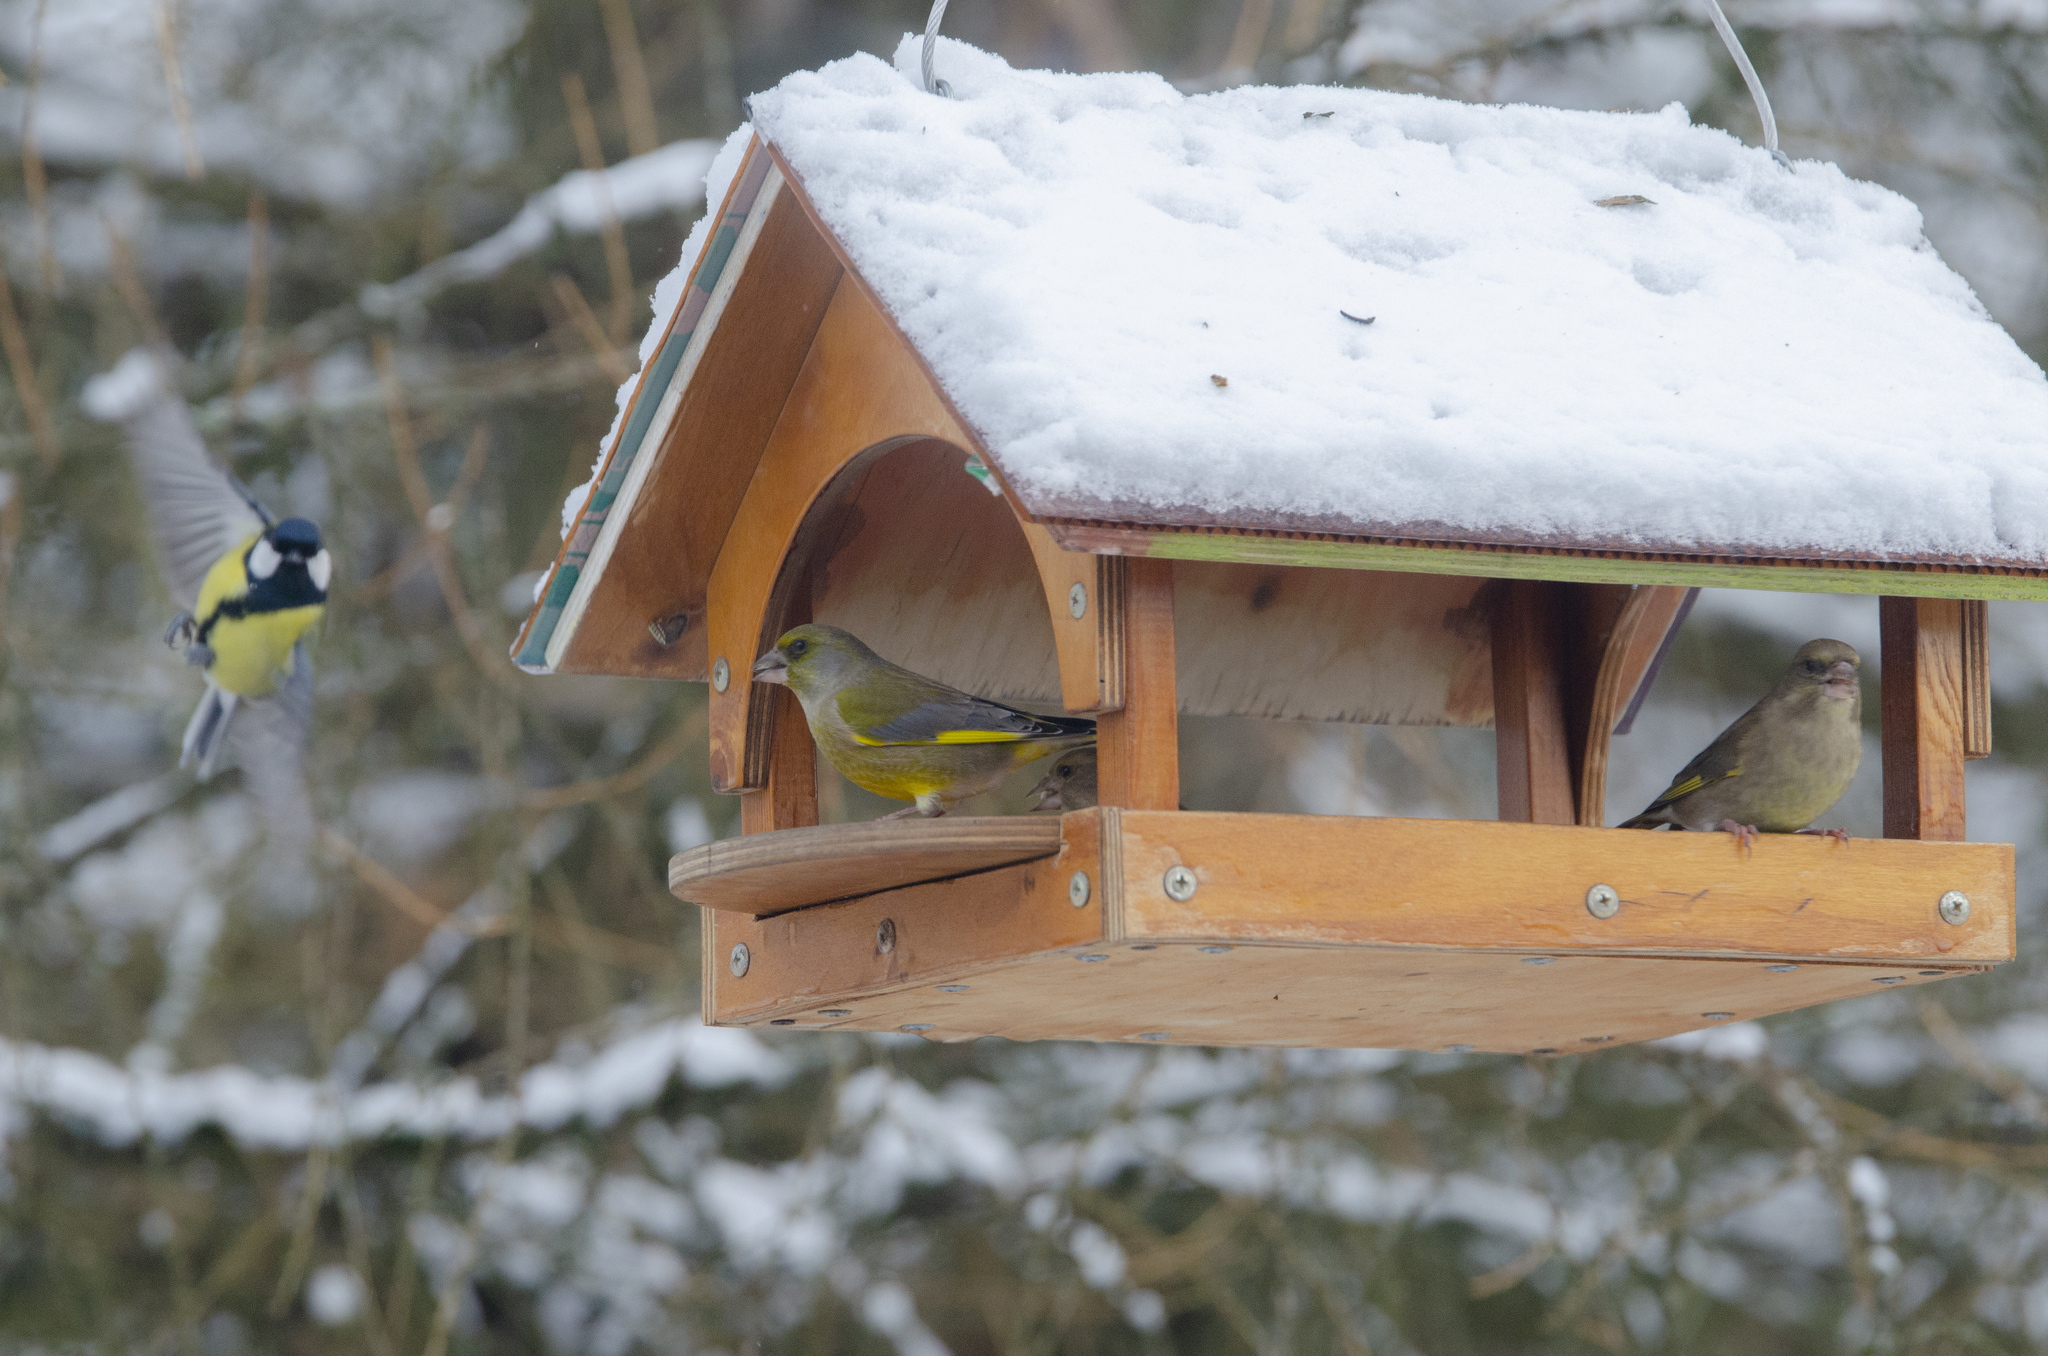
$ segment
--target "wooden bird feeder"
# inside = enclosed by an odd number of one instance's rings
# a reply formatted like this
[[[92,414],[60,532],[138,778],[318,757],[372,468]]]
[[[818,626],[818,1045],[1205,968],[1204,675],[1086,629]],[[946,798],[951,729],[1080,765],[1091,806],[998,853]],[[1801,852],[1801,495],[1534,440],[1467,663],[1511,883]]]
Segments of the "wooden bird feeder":
[[[982,432],[967,391],[898,321],[925,280],[871,268],[848,221],[885,214],[839,190],[789,108],[755,102],[756,126],[571,535],[514,653],[528,669],[710,682],[710,777],[740,799],[743,836],[676,855],[670,888],[701,908],[704,1018],[709,1024],[1195,1044],[1394,1047],[1552,1054],[1625,1043],[1982,970],[2014,957],[2014,848],[1964,841],[1964,762],[1990,751],[1984,598],[2048,594],[2048,560],[1623,539],[1627,532],[1437,531],[1336,510],[1312,522],[1278,513],[1197,511],[1018,477],[1010,443]],[[1882,594],[1884,839],[1766,836],[1746,855],[1729,836],[1602,828],[1609,745],[1699,586]],[[810,619],[846,627],[893,661],[984,695],[1098,718],[1101,806],[1072,814],[818,825],[816,751],[788,689],[749,683],[748,666],[784,629]],[[1500,822],[1181,812],[1177,714],[1494,728]],[[970,70],[925,126],[966,116],[977,98]],[[870,132],[923,155],[917,124]],[[961,469],[972,458],[1001,494]]]

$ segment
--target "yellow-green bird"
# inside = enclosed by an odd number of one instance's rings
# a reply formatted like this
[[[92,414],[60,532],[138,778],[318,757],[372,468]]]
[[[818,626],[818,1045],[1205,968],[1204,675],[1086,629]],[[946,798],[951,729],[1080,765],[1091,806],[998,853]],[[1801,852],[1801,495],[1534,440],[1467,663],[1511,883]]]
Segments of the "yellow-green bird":
[[[171,593],[184,608],[165,637],[170,645],[184,644],[186,661],[205,670],[207,687],[182,737],[180,766],[195,766],[201,779],[212,776],[222,757],[239,704],[254,702],[244,742],[254,746],[239,761],[287,764],[294,773],[311,717],[312,674],[301,641],[322,616],[333,565],[316,526],[305,518],[276,519],[210,459],[183,399],[174,392],[161,358],[140,348],[88,386],[83,398],[88,413],[123,426]]]
[[[953,803],[992,788],[1014,769],[1049,755],[1071,750],[1096,739],[1093,720],[1040,716],[975,696],[883,660],[849,632],[813,623],[791,629],[751,666],[754,680],[787,685],[802,704],[813,738],[833,767],[854,784],[882,796],[914,803],[884,818],[943,815]]]
[[[1620,826],[1626,828],[1652,828],[1662,825],[1693,831],[1727,830],[1747,846],[1758,832],[1801,832],[1836,803],[1850,787],[1861,757],[1859,654],[1852,646],[1834,639],[1816,639],[1802,646],[1774,688],[1691,761],[1645,811]],[[1826,831],[1839,839],[1847,836],[1839,829]]]
[[[1098,802],[1098,765],[1096,747],[1090,746],[1077,749],[1058,758],[1054,765],[1032,789],[1030,809],[1034,811],[1056,810],[1066,812],[1094,807]]]

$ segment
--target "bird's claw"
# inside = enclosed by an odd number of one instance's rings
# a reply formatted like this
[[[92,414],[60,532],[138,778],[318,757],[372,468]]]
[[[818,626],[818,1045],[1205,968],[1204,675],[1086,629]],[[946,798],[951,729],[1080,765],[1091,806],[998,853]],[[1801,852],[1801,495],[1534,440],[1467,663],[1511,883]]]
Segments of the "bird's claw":
[[[180,648],[180,642],[189,645],[196,636],[196,619],[190,611],[181,611],[173,620],[164,635],[165,646],[175,649]]]
[[[1800,834],[1804,835],[1829,837],[1844,845],[1851,841],[1851,834],[1845,829],[1837,827],[1824,829],[1809,828],[1798,830]]]
[[[1735,835],[1740,850],[1753,853],[1754,844],[1760,832],[1754,825],[1739,824],[1731,818],[1723,820],[1719,826],[1720,830]]]
[[[934,818],[943,816],[946,812],[944,806],[935,806],[928,809],[918,804],[914,803],[880,817],[879,822],[905,819],[915,817],[927,817]]]

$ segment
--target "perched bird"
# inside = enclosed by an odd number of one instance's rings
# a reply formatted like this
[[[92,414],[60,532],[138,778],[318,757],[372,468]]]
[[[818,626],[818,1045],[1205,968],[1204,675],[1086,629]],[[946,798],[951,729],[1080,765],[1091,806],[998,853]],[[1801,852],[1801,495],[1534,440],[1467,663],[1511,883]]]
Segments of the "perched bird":
[[[1057,810],[1063,812],[1090,808],[1098,804],[1098,774],[1096,749],[1089,745],[1062,756],[1031,791],[1032,801],[1028,809],[1035,811]]]
[[[883,660],[849,632],[815,623],[791,629],[751,666],[756,681],[787,685],[802,704],[813,738],[832,766],[853,783],[882,796],[914,803],[886,818],[941,815],[956,802],[993,787],[1012,770],[1046,756],[1075,749],[1095,740],[1095,724],[1091,720],[1040,716],[971,695]]]
[[[1725,830],[1747,847],[1758,832],[1801,832],[1840,799],[1852,782],[1861,756],[1859,653],[1839,640],[1817,639],[1802,646],[1775,687],[1686,766],[1645,811],[1620,826],[1626,828],[1651,828],[1664,824],[1691,831]],[[1830,830],[1832,837],[1847,838],[1842,830]]]
[[[246,721],[249,739],[278,745],[272,755],[243,756],[239,761],[288,761],[294,774],[310,720],[312,677],[302,640],[322,615],[333,568],[317,527],[305,518],[277,519],[210,459],[182,398],[173,391],[157,356],[138,348],[88,386],[83,402],[91,415],[123,426],[171,593],[184,609],[165,635],[167,644],[184,646],[186,661],[205,671],[207,688],[185,730],[180,761],[207,779],[218,767],[239,704],[262,702]]]

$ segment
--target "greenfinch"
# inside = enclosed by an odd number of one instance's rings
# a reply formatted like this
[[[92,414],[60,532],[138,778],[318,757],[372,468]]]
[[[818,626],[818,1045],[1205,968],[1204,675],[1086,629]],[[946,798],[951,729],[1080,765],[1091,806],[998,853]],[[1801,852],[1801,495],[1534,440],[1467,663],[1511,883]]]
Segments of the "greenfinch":
[[[211,776],[221,760],[238,703],[261,699],[265,709],[251,717],[243,762],[275,758],[294,763],[311,721],[312,673],[301,642],[323,614],[333,564],[315,524],[303,518],[276,519],[210,458],[182,398],[173,390],[160,358],[140,348],[88,386],[84,401],[90,414],[122,424],[172,596],[183,608],[165,638],[206,675],[206,689],[187,726],[181,745],[181,766],[193,766],[202,780]]]
[[[832,766],[854,784],[884,797],[913,802],[886,818],[942,815],[956,802],[991,788],[1014,769],[1052,754],[1070,751],[1096,739],[1093,720],[1039,716],[969,694],[885,661],[850,633],[829,626],[810,624],[791,629],[750,670],[755,681],[787,685],[801,704],[814,740]]]
[[[1666,790],[1622,828],[1652,828],[1662,825],[1693,831],[1727,830],[1747,847],[1758,832],[1801,832],[1836,803],[1851,785],[1861,757],[1859,653],[1839,640],[1817,639],[1802,646],[1774,688],[1683,769]],[[1843,830],[1829,830],[1830,835],[1845,839]]]
[[[1030,810],[1035,811],[1057,810],[1063,812],[1092,808],[1098,803],[1098,770],[1096,748],[1090,746],[1077,749],[1058,758],[1055,764],[1032,789]]]

